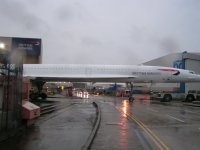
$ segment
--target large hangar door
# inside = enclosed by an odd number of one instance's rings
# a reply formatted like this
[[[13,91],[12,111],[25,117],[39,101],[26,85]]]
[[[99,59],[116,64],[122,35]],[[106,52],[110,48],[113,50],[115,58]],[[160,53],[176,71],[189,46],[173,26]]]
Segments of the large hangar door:
[[[200,66],[199,68],[200,64],[200,60],[190,59],[186,59],[185,64],[185,68],[189,70],[195,71],[195,73],[200,74]],[[188,90],[200,90],[200,82],[195,82],[193,83],[186,83],[186,92],[188,92]]]

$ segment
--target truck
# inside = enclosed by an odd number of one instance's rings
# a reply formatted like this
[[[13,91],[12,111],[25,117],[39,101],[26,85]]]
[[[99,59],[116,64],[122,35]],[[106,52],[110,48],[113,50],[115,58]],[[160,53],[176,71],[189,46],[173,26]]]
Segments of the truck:
[[[200,100],[200,91],[194,90],[189,90],[188,93],[184,93],[172,92],[151,92],[150,97],[151,100],[155,99],[157,100],[161,100],[159,101],[164,102],[168,101],[168,102],[172,100],[180,100],[184,102],[191,102],[196,100]]]
[[[200,91],[196,90],[189,90],[187,95],[186,96],[185,100],[191,102],[192,101],[196,101],[194,100],[199,101],[200,99]]]

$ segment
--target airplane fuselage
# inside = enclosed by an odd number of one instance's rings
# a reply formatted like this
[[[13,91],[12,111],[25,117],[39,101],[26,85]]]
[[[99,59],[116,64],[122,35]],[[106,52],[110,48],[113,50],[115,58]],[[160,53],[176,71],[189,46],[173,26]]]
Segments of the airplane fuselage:
[[[191,71],[187,70],[173,68],[167,67],[151,66],[147,66],[137,65],[139,66],[131,65],[85,65],[65,64],[24,64],[23,69],[23,76],[34,78],[41,78],[45,81],[60,81],[83,82],[153,82],[193,82],[200,81],[200,76]]]

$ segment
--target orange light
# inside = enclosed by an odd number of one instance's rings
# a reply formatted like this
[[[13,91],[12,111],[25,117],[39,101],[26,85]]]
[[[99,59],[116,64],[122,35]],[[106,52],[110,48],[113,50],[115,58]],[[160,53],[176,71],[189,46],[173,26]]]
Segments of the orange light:
[[[122,103],[122,109],[121,109],[123,113],[123,117],[120,117],[119,124],[121,124],[119,127],[119,149],[128,149],[128,144],[126,140],[128,139],[129,132],[124,132],[124,129],[127,128],[128,124],[128,121],[126,117],[127,117],[126,115],[128,112],[129,103],[128,100],[123,100]]]
[[[123,111],[123,116],[126,117],[127,111],[128,103],[125,99],[123,102],[123,109],[122,107]]]

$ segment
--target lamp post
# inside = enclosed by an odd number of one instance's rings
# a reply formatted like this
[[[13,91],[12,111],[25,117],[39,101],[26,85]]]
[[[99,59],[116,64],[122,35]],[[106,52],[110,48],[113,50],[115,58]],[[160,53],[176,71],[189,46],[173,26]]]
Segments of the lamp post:
[[[5,87],[5,97],[3,97],[2,107],[5,112],[5,130],[9,129],[8,128],[8,113],[9,105],[8,107],[9,101],[9,89],[10,81],[9,83],[10,79],[10,73],[9,68],[10,70],[10,65],[8,65],[7,61],[6,57],[7,59],[7,54],[5,50],[6,48],[6,47],[5,43],[0,42],[0,63],[4,64],[3,65],[2,68],[3,66],[3,71],[4,69],[6,73],[2,72],[1,71],[1,75],[4,75],[6,82],[7,80],[6,84],[7,83]],[[3,116],[1,116],[1,122],[3,122]],[[2,128],[2,123],[1,126]]]
[[[0,41],[0,63],[4,63],[3,62],[5,58],[5,56],[7,52],[6,47],[7,47],[6,44]]]
[[[3,50],[5,49],[6,45],[4,43],[0,43],[0,49]]]

